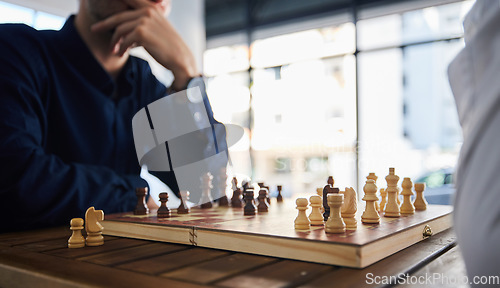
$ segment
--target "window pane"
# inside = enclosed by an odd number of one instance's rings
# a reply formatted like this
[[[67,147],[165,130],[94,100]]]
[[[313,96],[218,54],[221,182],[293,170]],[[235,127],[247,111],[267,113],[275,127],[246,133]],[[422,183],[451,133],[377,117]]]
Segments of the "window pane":
[[[0,2],[0,23],[23,23],[29,25],[33,25],[34,10],[23,7],[16,5],[9,4],[4,2]]]
[[[64,25],[65,19],[65,18],[42,12],[37,12],[35,18],[34,24],[34,28],[38,30],[45,30],[49,29],[54,30],[59,30]]]
[[[334,174],[339,180],[339,187],[352,186],[355,181],[355,159],[354,146],[356,134],[354,79],[354,56],[349,56],[298,62],[278,68],[255,69],[253,74],[254,84],[252,88],[253,127],[251,140],[256,166],[255,177],[276,183],[280,181],[295,193],[308,191],[314,192],[318,183],[323,184],[328,175]],[[268,165],[264,163],[286,163],[276,159],[286,159],[291,167],[281,169],[279,175],[271,168],[277,165]],[[318,169],[319,164],[325,169]],[[316,159],[328,159],[320,161]]]
[[[429,41],[463,36],[462,22],[465,15],[471,7],[474,1],[464,1],[445,5],[430,7],[423,9],[397,14],[362,20],[357,23],[358,27],[358,46],[360,50],[364,50],[371,49],[403,45],[424,41]]]
[[[432,172],[455,166],[462,140],[461,131],[453,98],[449,86],[446,71],[449,63],[464,44],[460,41],[440,42],[423,45],[410,46],[403,49],[389,49],[373,52],[359,53],[359,111],[360,143],[359,147],[360,179],[359,186],[364,185],[364,177],[370,172],[375,172],[379,177],[387,175],[387,167],[395,167],[398,175],[415,179]]]
[[[235,45],[233,46],[228,46],[220,47],[213,49],[206,50],[203,57],[204,61],[204,71],[205,75],[209,76],[213,76],[225,73],[248,70],[249,64],[248,45]]]
[[[473,0],[445,5],[436,6],[414,11],[407,12],[402,15],[402,43],[409,43],[421,41],[426,41],[446,38],[459,37],[463,36],[463,28],[462,23],[464,17],[473,4]]]
[[[259,68],[275,66],[292,63],[299,61],[308,60],[354,52],[354,26],[351,22],[339,26],[317,29],[283,35],[255,41],[252,45],[251,50],[251,63],[252,67]]]

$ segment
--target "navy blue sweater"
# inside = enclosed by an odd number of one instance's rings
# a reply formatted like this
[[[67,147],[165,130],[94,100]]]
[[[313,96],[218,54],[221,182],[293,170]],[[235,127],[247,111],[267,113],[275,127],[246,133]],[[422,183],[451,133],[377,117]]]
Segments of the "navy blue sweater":
[[[147,185],[139,176],[140,169],[134,147],[131,123],[132,116],[144,106],[165,95],[166,89],[152,74],[149,65],[144,61],[132,56],[116,81],[100,66],[73,26],[74,17],[70,17],[61,31],[37,31],[25,25],[15,24],[0,25],[0,232],[64,224],[68,224],[71,217],[82,217],[87,207],[94,206],[109,213],[133,210],[136,200],[134,188]]]

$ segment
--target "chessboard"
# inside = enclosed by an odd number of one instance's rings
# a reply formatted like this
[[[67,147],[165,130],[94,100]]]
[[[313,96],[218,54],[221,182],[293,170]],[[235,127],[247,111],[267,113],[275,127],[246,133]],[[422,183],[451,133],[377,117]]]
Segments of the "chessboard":
[[[311,226],[311,229],[299,230],[294,229],[294,220],[297,216],[295,201],[286,201],[282,203],[272,202],[268,211],[244,217],[243,208],[217,207],[206,209],[192,208],[190,214],[177,214],[174,208],[170,218],[158,218],[154,210],[146,215],[134,215],[133,212],[107,215],[102,223],[104,229],[103,234],[117,236],[176,243],[240,252],[358,268],[363,268],[429,237],[451,227],[452,219],[452,207],[443,205],[428,205],[425,211],[417,211],[412,215],[395,218],[388,218],[381,215],[380,224],[364,224],[358,221],[357,230],[349,230],[341,234],[327,234],[324,227]],[[360,219],[363,209],[359,209],[355,218]]]

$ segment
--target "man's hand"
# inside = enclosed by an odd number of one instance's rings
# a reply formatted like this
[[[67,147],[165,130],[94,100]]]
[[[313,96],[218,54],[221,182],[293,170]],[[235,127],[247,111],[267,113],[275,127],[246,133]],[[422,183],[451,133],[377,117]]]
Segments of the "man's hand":
[[[171,70],[174,75],[175,79],[172,85],[174,89],[179,90],[185,87],[189,79],[199,75],[194,57],[186,44],[171,24],[166,18],[164,14],[165,7],[160,5],[154,5],[156,1],[144,0],[122,0],[134,9],[112,15],[106,19],[95,24],[91,28],[93,32],[111,31],[113,34],[111,40],[111,48],[115,54],[122,56],[131,48],[137,46],[143,46],[151,55],[156,60],[167,69]]]

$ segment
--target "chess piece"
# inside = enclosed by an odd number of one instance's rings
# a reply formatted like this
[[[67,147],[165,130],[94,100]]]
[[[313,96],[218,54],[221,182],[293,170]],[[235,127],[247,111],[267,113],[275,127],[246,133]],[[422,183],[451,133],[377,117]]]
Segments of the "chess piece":
[[[321,213],[322,201],[321,197],[317,195],[312,195],[309,200],[312,210],[309,216],[310,224],[310,225],[315,226],[324,226],[324,221],[323,217]]]
[[[344,203],[341,208],[341,215],[346,226],[347,231],[348,230],[356,230],[357,228],[357,219],[356,221],[355,215],[357,211],[357,195],[355,191],[352,187],[348,188],[346,187],[344,194]]]
[[[277,185],[277,189],[278,193],[277,198],[277,202],[279,203],[283,202],[282,189],[282,185]]]
[[[327,184],[329,184],[332,188],[334,185],[334,181],[333,176],[329,176],[327,180]]]
[[[361,220],[363,223],[372,224],[380,223],[380,217],[375,207],[375,201],[379,200],[376,194],[377,190],[378,190],[373,179],[368,179],[363,189],[365,194],[362,200],[366,202],[365,210],[362,215]]]
[[[416,193],[416,197],[413,204],[415,208],[415,210],[420,210],[418,211],[426,210],[428,204],[424,197],[423,193],[425,189],[425,183],[415,183],[414,188]]]
[[[170,209],[168,208],[166,204],[168,200],[169,196],[168,193],[164,192],[163,192],[159,194],[159,198],[161,203],[160,206],[157,211],[157,218],[169,218],[171,215]]]
[[[370,172],[368,176],[366,177],[368,181],[370,179],[374,180],[375,186],[376,184],[376,182],[378,178],[375,174],[376,173]],[[376,211],[379,211],[380,207],[378,201],[375,202],[375,207]]]
[[[148,191],[148,187],[143,187],[139,188],[136,188],[137,203],[134,211],[134,215],[145,215],[149,213],[149,210],[146,204],[146,196]]]
[[[327,194],[334,193],[339,193],[339,189],[338,188],[334,188],[329,184],[327,184],[323,189],[323,203],[324,211],[323,213],[324,221],[328,221],[327,220],[329,217],[330,212],[330,208],[327,202]],[[333,182],[333,178],[331,182],[332,184]]]
[[[298,198],[296,201],[296,209],[298,209],[298,215],[294,221],[294,225],[295,229],[304,230],[309,229],[310,227],[310,221],[306,214],[306,212],[308,204],[308,200],[305,198]]]
[[[403,179],[402,186],[403,190],[402,188],[403,201],[400,208],[400,213],[402,214],[409,215],[414,214],[415,209],[410,199],[413,194],[412,190],[413,184],[410,178],[406,177]]]
[[[316,188],[316,192],[318,196],[322,197],[323,192],[323,188]]]
[[[204,173],[200,179],[201,181],[201,186],[200,186],[202,193],[199,204],[202,209],[212,208],[213,206],[212,202],[213,200],[211,194],[210,195],[212,187],[213,189],[212,183],[213,177],[211,173],[207,172],[208,173]]]
[[[330,215],[326,223],[325,232],[328,233],[344,233],[346,229],[346,226],[341,216],[341,207],[343,203],[344,198],[344,194],[327,194],[327,202],[330,208]]]
[[[220,173],[218,176],[218,186],[219,196],[218,203],[220,207],[225,207],[229,206],[228,200],[226,192],[227,188],[227,171],[226,167],[222,167],[224,168],[221,168]]]
[[[269,205],[267,201],[268,196],[268,192],[266,188],[261,188],[259,192],[258,201],[258,207],[257,205],[258,212],[268,212],[268,205]]]
[[[97,210],[96,211],[94,207],[90,207],[86,212],[85,217],[85,221],[86,225],[85,226],[87,234],[86,243],[87,246],[99,246],[104,244],[104,239],[102,235],[103,227],[99,222],[104,220],[104,212],[101,210]]]
[[[233,177],[232,182],[232,186],[233,194],[231,200],[231,206],[234,207],[240,208],[243,207],[242,194],[241,190],[238,186],[238,182],[236,177]]]
[[[182,190],[181,192],[180,190],[180,198],[181,202],[178,208],[177,209],[177,214],[188,214],[190,211],[190,209],[187,203],[188,203],[189,197],[189,191]]]
[[[385,212],[384,217],[400,217],[400,209],[397,203],[398,191],[397,184],[399,180],[399,176],[395,175],[395,168],[389,168],[389,174],[385,177],[387,184],[386,193],[387,191],[387,203],[385,208]]]
[[[82,231],[84,227],[84,220],[81,218],[73,218],[70,222],[70,229],[72,230],[72,234],[68,241],[68,248],[81,248],[85,246],[85,239],[82,235]]]
[[[255,215],[256,213],[256,208],[254,202],[254,192],[253,188],[247,188],[245,192],[243,197],[245,202],[244,211],[244,215]]]
[[[267,192],[266,201],[270,206],[271,203],[269,195],[270,189],[269,191],[269,187],[264,185],[264,182],[258,182],[258,187],[259,185],[260,189],[266,189],[268,193]]]
[[[384,213],[387,202],[387,193],[385,189],[383,188],[380,189],[380,194],[382,199],[379,206],[379,211]]]

